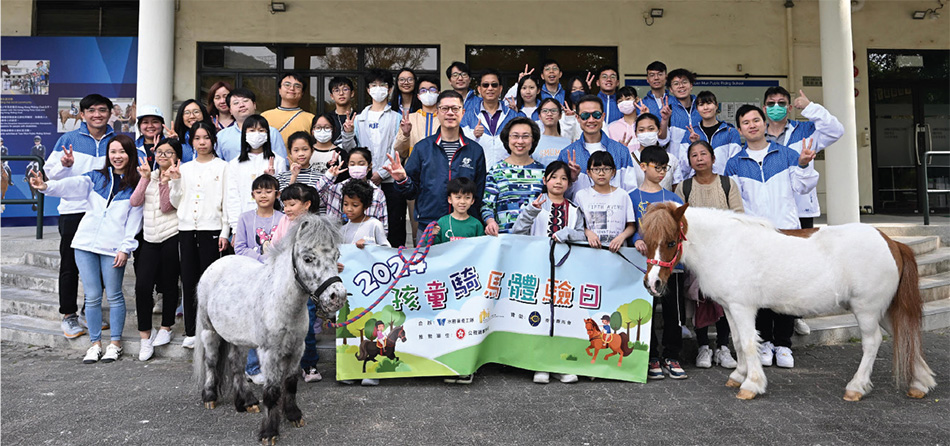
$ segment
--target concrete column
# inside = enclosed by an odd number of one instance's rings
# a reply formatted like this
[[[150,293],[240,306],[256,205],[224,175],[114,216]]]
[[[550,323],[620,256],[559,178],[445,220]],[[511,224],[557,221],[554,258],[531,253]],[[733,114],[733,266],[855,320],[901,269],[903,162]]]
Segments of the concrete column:
[[[835,144],[825,149],[825,178],[827,193],[827,204],[826,209],[829,224],[842,224],[860,221],[858,182],[858,171],[852,47],[851,5],[849,0],[819,0],[821,58],[824,106],[844,125],[844,134]]]
[[[172,109],[173,89],[175,21],[175,0],[140,0],[139,5],[139,24],[138,47],[136,102],[139,111],[143,106],[152,105],[159,107],[164,115],[166,124],[171,128],[173,113]]]

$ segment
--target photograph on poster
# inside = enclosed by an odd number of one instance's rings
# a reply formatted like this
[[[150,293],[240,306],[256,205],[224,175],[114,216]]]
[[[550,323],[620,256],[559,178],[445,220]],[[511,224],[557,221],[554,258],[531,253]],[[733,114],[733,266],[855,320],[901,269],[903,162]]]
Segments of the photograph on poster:
[[[57,133],[63,133],[80,128],[82,118],[79,105],[82,97],[59,97],[57,103]],[[116,131],[125,133],[134,132],[135,127],[135,102],[134,98],[110,98],[114,107],[108,124]]]
[[[9,95],[49,95],[50,60],[2,60],[2,94]]]

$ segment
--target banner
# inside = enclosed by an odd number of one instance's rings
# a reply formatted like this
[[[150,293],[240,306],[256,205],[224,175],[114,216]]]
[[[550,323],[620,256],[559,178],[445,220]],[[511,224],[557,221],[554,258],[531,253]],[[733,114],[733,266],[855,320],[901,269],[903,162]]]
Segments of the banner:
[[[642,286],[642,273],[618,255],[605,250],[557,244],[555,259],[567,258],[556,270],[552,294],[549,239],[517,235],[500,235],[466,239],[433,246],[423,262],[413,266],[374,310],[346,327],[337,328],[337,379],[387,378],[425,376],[448,376],[472,374],[484,363],[498,363],[526,369],[639,382],[645,382],[652,322],[652,298]],[[338,323],[356,316],[384,293],[403,264],[395,249],[373,246],[357,249],[354,244],[341,247],[342,278],[351,296],[338,316]],[[622,253],[629,261],[645,264],[644,258],[632,248],[622,248]],[[413,250],[405,249],[404,256],[408,259]],[[604,336],[604,325],[612,332]]]
[[[97,93],[110,98],[115,106],[110,123],[116,131],[131,134],[135,132],[135,102],[137,50],[137,39],[130,37],[5,37],[0,41],[2,92],[0,99],[0,158],[5,155],[36,155],[46,160],[62,133],[79,128],[82,122],[79,112],[79,102],[86,94]],[[38,193],[30,188],[26,176],[27,172],[38,168],[35,162],[3,160],[2,198],[17,199],[35,198]],[[3,209],[2,225],[34,225],[36,221],[36,210],[27,205],[11,205]],[[44,212],[46,216],[57,216],[58,197],[46,197]]]

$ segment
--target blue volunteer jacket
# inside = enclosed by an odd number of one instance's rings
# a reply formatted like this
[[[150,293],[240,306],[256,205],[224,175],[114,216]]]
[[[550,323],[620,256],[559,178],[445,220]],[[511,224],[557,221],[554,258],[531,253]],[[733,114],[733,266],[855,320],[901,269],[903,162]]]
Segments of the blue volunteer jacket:
[[[604,118],[605,125],[609,124],[623,117],[623,114],[619,110],[615,95],[608,95],[604,93],[598,93],[597,95],[602,101],[606,115]]]
[[[466,109],[465,113],[460,123],[462,130],[468,138],[476,142],[483,148],[486,165],[491,166],[507,158],[509,154],[505,148],[501,138],[501,133],[507,123],[518,116],[518,112],[508,107],[505,101],[499,101],[500,114],[495,132],[492,133],[482,112],[483,103],[480,101],[474,109]],[[480,138],[476,138],[474,134],[474,130],[480,122],[484,128],[484,133]]]
[[[108,152],[108,143],[115,134],[112,127],[108,125],[102,138],[98,142],[90,135],[87,123],[82,122],[79,129],[68,132],[62,135],[53,147],[44,165],[44,171],[50,180],[59,180],[84,174],[90,171],[102,168],[105,164],[105,159]],[[63,198],[60,202],[58,209],[60,215],[81,213],[87,211],[87,205],[85,196],[71,198]],[[64,167],[60,161],[65,152],[71,145],[75,161],[71,167]]]
[[[563,106],[565,102],[565,91],[559,83],[558,88],[556,92],[552,95],[547,89],[546,85],[542,85],[540,91],[539,98],[539,102],[542,100],[553,97],[555,99]]]
[[[601,145],[612,157],[616,166],[616,172],[610,184],[629,192],[637,188],[638,183],[634,169],[640,169],[638,165],[634,164],[632,157],[628,148],[619,142],[609,138],[605,132],[601,131]],[[570,156],[574,157],[581,170],[577,181],[572,184],[566,193],[569,199],[573,199],[574,193],[579,190],[594,185],[587,173],[587,166],[591,153],[587,150],[585,139],[582,137],[562,149],[557,159],[569,164]]]
[[[719,126],[714,133],[711,141],[707,139],[705,132],[698,126],[693,127],[694,132],[698,134],[701,141],[707,141],[713,148],[715,159],[712,170],[716,175],[722,175],[725,169],[726,163],[742,149],[742,144],[741,137],[737,129],[731,124],[724,122],[720,122]],[[690,134],[687,130],[680,142],[680,148],[678,153],[681,157],[679,163],[681,173],[680,177],[682,181],[695,175],[695,171],[690,167],[687,149],[691,143],[689,138]]]
[[[415,216],[421,227],[450,213],[450,207],[448,203],[446,186],[449,180],[458,177],[467,177],[476,183],[475,202],[468,212],[472,217],[479,218],[485,186],[487,171],[484,154],[480,145],[460,132],[460,146],[450,161],[440,145],[442,132],[438,131],[433,135],[424,139],[414,145],[412,154],[405,163],[407,177],[402,181],[395,182],[395,188],[407,199],[416,199]]]

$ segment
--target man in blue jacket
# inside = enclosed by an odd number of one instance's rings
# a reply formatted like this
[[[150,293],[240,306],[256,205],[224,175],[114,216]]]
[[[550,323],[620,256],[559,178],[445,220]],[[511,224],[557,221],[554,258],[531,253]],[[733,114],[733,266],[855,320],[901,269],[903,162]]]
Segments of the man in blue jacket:
[[[98,94],[89,94],[80,101],[80,113],[83,121],[79,129],[63,134],[54,146],[44,166],[44,172],[49,179],[56,180],[79,175],[102,168],[108,153],[108,143],[114,135],[113,129],[108,124],[114,106],[110,99]],[[71,245],[79,224],[87,209],[88,205],[85,199],[64,199],[59,202],[58,210],[60,215],[58,225],[61,238],[59,249],[61,257],[59,276],[59,291],[60,313],[64,315],[61,325],[66,338],[75,338],[87,332],[79,323],[77,298],[79,274]]]
[[[475,203],[467,212],[477,219],[480,215],[487,171],[484,154],[482,147],[465,137],[460,130],[460,122],[465,111],[462,96],[456,91],[448,90],[441,92],[437,100],[438,116],[441,126],[437,133],[418,142],[414,147],[411,155],[403,167],[398,153],[390,156],[390,163],[384,167],[391,175],[395,183],[396,190],[404,195],[406,199],[416,199],[415,215],[419,225],[417,236],[421,240],[422,233],[428,224],[450,213],[446,188],[449,180],[458,177],[467,177],[476,183]]]

